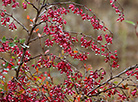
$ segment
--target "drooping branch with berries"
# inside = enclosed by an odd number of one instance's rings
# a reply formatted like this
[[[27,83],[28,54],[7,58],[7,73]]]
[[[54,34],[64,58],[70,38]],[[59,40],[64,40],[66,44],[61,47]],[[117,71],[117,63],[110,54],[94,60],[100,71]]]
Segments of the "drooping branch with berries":
[[[121,72],[115,75],[113,74],[113,70],[117,70],[119,67],[119,58],[116,51],[111,51],[108,45],[112,45],[113,36],[113,32],[106,27],[106,24],[100,19],[96,15],[92,10],[82,4],[78,4],[74,2],[59,2],[49,3],[48,0],[37,0],[33,1],[25,0],[21,1],[15,0],[2,0],[2,8],[0,8],[1,21],[1,25],[6,26],[11,30],[18,30],[18,26],[23,28],[26,33],[27,39],[20,38],[16,37],[12,38],[9,38],[5,36],[0,40],[0,53],[7,54],[9,58],[0,57],[0,63],[1,61],[0,70],[0,101],[19,102],[17,101],[26,102],[39,102],[37,101],[46,102],[79,102],[83,101],[86,102],[101,101],[105,101],[109,99],[106,97],[117,97],[117,100],[125,100],[129,101],[130,97],[138,97],[138,84],[135,82],[138,78],[138,64],[134,65],[127,68]],[[65,27],[69,25],[64,16],[70,15],[70,13],[80,16],[83,22],[88,21],[93,30],[101,31],[104,32],[96,37],[94,37],[83,32],[68,31]],[[110,75],[107,78],[106,73],[107,73],[105,69],[101,68],[94,70],[91,65],[84,64],[87,60],[90,53],[104,57],[104,62],[109,64]],[[6,9],[7,5],[11,5],[10,8],[19,9],[23,9],[27,11],[29,5],[34,10],[27,15],[27,18],[22,18],[29,21],[30,23],[29,27],[27,26]],[[123,9],[117,0],[110,0],[110,3],[115,10],[119,14],[119,18],[116,20],[122,22],[124,19]],[[40,53],[34,56],[31,54],[31,50],[30,45],[36,42],[38,40],[41,49]],[[62,75],[64,75],[64,81],[56,83],[53,76],[54,70],[59,72]],[[81,71],[79,66],[75,66],[70,59],[79,61],[83,65],[81,66],[86,72]],[[14,72],[13,76],[10,81],[6,81],[6,76],[8,72],[13,70]],[[56,46],[60,49],[61,53],[52,51],[52,48],[56,50]],[[30,15],[34,12],[35,15]]]

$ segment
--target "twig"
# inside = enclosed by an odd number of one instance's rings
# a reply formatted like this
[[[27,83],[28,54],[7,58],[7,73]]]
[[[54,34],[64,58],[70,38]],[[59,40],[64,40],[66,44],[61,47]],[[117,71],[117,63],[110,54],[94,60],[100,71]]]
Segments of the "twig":
[[[12,66],[13,66],[11,63],[4,59],[5,58],[0,57],[0,59],[9,64]]]
[[[32,7],[36,9],[38,13],[38,8],[32,3],[27,0],[24,0],[31,5],[32,5]]]
[[[36,37],[30,40],[29,43],[30,43],[37,40],[38,39],[40,39],[46,37],[48,35],[44,35],[40,37]]]
[[[107,80],[101,84],[94,88],[86,94],[88,95],[86,96],[89,96],[89,94],[103,85],[116,78],[120,77],[120,76],[128,71],[132,70],[136,68],[138,68],[138,64],[134,65],[125,69],[125,70],[120,73],[119,74],[112,77]]]
[[[1,9],[0,10],[6,14],[8,16],[12,18],[14,18],[12,19],[18,23],[18,24],[22,26],[24,30],[26,30],[27,33],[29,33],[29,30],[18,20],[12,15],[8,13]]]

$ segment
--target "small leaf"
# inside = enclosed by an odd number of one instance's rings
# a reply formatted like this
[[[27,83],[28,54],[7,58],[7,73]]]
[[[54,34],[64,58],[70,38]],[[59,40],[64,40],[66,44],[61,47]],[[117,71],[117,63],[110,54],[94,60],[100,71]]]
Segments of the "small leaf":
[[[63,51],[62,49],[61,54],[64,55],[64,50]]]
[[[34,22],[32,21],[34,20],[30,19],[31,22]]]
[[[39,70],[37,66],[36,71],[38,74],[38,70]]]
[[[85,69],[86,68],[86,64],[84,64]]]
[[[39,31],[39,27],[38,29],[37,27],[36,32]]]
[[[28,85],[26,86],[30,85],[30,83],[29,81],[26,85]]]
[[[0,84],[0,91],[1,89],[4,90],[4,85]],[[4,83],[3,81],[2,83]],[[0,82],[1,82],[1,81],[0,80]]]
[[[89,64],[86,69],[88,71],[92,69],[92,66]]]
[[[25,38],[21,39],[19,39],[20,41],[20,43],[24,43],[25,42]]]
[[[80,102],[80,97],[81,96],[77,97],[78,102]]]
[[[78,51],[74,51],[74,53],[78,53]]]
[[[12,59],[15,59],[14,55],[13,57],[12,55]]]
[[[16,69],[18,69],[18,66],[11,66],[11,68]]]
[[[16,45],[13,43],[9,43],[9,47],[14,47]]]
[[[37,79],[34,80],[36,81],[40,80],[40,78],[36,76],[33,77]]]
[[[118,84],[118,82],[116,81],[112,82],[115,84]]]
[[[23,93],[24,93],[24,89],[22,89],[18,91],[19,93],[19,95]]]
[[[15,37],[14,40],[17,40],[17,37]]]
[[[50,84],[48,83],[50,82],[46,81],[46,85]]]
[[[125,20],[125,22],[130,24],[135,25],[135,23],[131,21],[127,20]]]
[[[15,44],[16,43],[18,42],[17,37],[14,38],[14,39]]]
[[[6,42],[6,38],[5,35],[2,39],[2,43],[5,43]]]
[[[8,62],[6,62],[5,66],[7,69],[8,64],[9,66]]]
[[[46,78],[47,77],[43,77],[42,80],[42,82],[44,82]]]
[[[27,15],[27,19],[30,19],[29,15]]]
[[[74,79],[76,78],[71,78],[72,81],[76,80]]]

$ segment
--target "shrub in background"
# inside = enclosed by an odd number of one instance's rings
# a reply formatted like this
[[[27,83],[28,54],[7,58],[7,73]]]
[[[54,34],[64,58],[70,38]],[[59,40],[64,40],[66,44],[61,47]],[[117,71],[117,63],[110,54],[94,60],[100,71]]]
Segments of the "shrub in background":
[[[7,102],[72,102],[78,102],[85,101],[83,102],[102,101],[100,102],[108,101],[111,97],[111,100],[129,101],[130,99],[138,96],[138,85],[136,81],[138,78],[138,64],[134,65],[127,68],[118,74],[114,75],[114,71],[119,68],[117,51],[111,51],[109,47],[112,43],[113,37],[113,33],[105,26],[104,22],[97,17],[92,10],[81,4],[73,2],[57,2],[49,3],[48,0],[36,0],[31,2],[28,0],[23,0],[21,5],[17,0],[2,0],[2,6],[0,9],[1,21],[1,25],[6,26],[11,30],[18,30],[18,26],[21,26],[24,30],[27,36],[27,39],[20,38],[16,37],[12,38],[5,36],[0,40],[0,53],[6,54],[11,58],[7,59],[6,57],[0,57],[1,62],[0,69],[0,101]],[[104,32],[96,37],[98,38],[94,37],[81,32],[70,31],[66,30],[67,23],[63,16],[68,15],[72,12],[82,18],[82,22],[87,21],[92,25],[92,29],[96,30]],[[102,68],[94,70],[91,65],[84,64],[86,60],[87,61],[89,54],[93,52],[95,55],[104,56],[105,63],[109,64],[110,75],[106,76],[106,71]],[[30,22],[30,27],[27,27],[10,12],[6,9],[9,4],[10,8],[19,9],[25,9],[27,12],[29,4],[33,9],[27,16],[27,18],[23,18]],[[123,9],[117,0],[110,0],[110,4],[115,10],[119,17],[117,20],[122,22],[124,19]],[[31,44],[36,42],[39,39],[41,51],[38,55],[32,56],[30,46]],[[55,83],[52,74],[52,70],[57,70],[66,77],[63,82]],[[74,66],[69,59],[72,58],[75,60],[78,60],[83,63],[81,68],[84,68],[85,72],[82,72],[79,67]],[[5,77],[8,72],[13,71],[11,70],[15,71],[15,76],[14,73],[10,81],[6,81]],[[62,53],[54,53],[49,49],[54,47],[58,45],[61,49]],[[86,50],[91,48],[91,51]],[[81,50],[78,46],[82,47]]]

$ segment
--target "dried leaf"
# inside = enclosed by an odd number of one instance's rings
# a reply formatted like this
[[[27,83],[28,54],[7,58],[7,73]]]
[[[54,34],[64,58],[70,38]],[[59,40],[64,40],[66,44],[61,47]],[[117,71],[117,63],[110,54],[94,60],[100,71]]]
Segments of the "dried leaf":
[[[64,55],[64,50],[61,51],[62,55]],[[59,57],[60,57],[60,56],[59,55]]]
[[[50,84],[48,83],[50,82],[46,81],[46,85]]]
[[[34,22],[32,21],[34,20],[30,19],[31,22]]]
[[[30,19],[29,15],[27,15],[27,19]]]
[[[77,97],[78,102],[80,102],[80,97],[81,96]]]
[[[35,31],[37,31],[35,32],[39,31],[39,29],[38,27]]]
[[[36,71],[38,74],[38,68],[37,66]]]
[[[78,53],[78,51],[74,51],[74,53]]]
[[[86,70],[88,71],[92,69],[92,66],[90,64],[88,65]]]
[[[44,82],[46,78],[47,77],[43,77],[42,80],[42,82]]]

